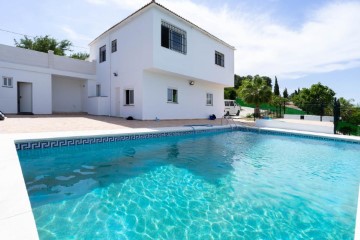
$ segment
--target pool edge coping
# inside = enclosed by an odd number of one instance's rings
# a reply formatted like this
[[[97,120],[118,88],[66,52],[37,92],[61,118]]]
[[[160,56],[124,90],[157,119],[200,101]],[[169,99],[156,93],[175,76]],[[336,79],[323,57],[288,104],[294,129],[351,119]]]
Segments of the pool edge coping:
[[[10,175],[18,178],[17,180],[21,179],[20,191],[22,191],[22,198],[25,198],[26,212],[18,212],[6,218],[0,218],[0,229],[5,225],[6,227],[6,220],[22,217],[26,215],[25,225],[12,223],[11,227],[15,226],[21,228],[15,233],[22,237],[26,232],[27,239],[39,239],[35,221],[32,211],[28,194],[27,193],[26,187],[17,153],[15,146],[16,143],[30,141],[34,142],[44,140],[50,140],[78,138],[98,137],[116,135],[131,135],[153,133],[180,132],[188,131],[192,130],[197,131],[206,132],[206,130],[222,129],[226,130],[239,128],[252,130],[252,132],[267,133],[282,133],[286,135],[307,136],[313,137],[319,139],[339,140],[339,141],[360,143],[360,137],[352,137],[301,131],[267,128],[251,127],[238,124],[235,126],[224,125],[204,126],[187,126],[177,127],[155,128],[128,129],[124,130],[98,131],[59,132],[57,132],[22,134],[0,134],[0,150],[3,142],[5,142],[8,147],[12,144],[12,148],[5,152],[5,156],[10,158],[9,162],[15,167],[17,171],[15,175],[8,173],[3,174],[0,172],[0,175]],[[355,234],[355,239],[360,240],[360,192],[359,190],[358,204],[357,208]],[[11,228],[4,232],[7,233],[10,231],[14,232]],[[0,164],[0,171],[4,171],[3,169]],[[26,230],[24,231],[24,225]],[[2,235],[1,230],[0,237]]]

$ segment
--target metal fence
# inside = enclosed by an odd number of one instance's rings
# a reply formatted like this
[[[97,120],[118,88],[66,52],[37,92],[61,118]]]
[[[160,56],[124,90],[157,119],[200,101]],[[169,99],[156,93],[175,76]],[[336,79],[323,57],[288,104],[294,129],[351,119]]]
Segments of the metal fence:
[[[342,106],[339,100],[335,99],[331,104],[315,103],[308,104],[304,104],[300,106],[296,106],[290,102],[284,102],[280,104],[276,105],[272,104],[264,104],[260,106],[260,116],[254,116],[254,113],[250,113],[246,115],[247,118],[251,117],[252,118],[258,117],[263,118],[288,118],[310,120],[316,121],[331,122],[334,124],[334,134],[351,135],[360,136],[360,107],[348,106]],[[244,102],[238,102],[244,109]],[[250,105],[247,107],[255,107]]]

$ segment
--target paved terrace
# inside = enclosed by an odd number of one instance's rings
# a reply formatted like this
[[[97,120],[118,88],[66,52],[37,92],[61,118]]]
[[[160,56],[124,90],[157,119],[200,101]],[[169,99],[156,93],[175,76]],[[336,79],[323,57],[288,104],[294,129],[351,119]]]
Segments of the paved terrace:
[[[228,124],[227,120],[218,119],[214,120],[201,119],[185,120],[158,120],[160,121],[150,120],[143,121],[137,120],[127,120],[123,118],[100,116],[93,116],[85,114],[69,115],[63,114],[65,115],[7,115],[7,117],[4,121],[0,121],[0,134],[28,133],[49,132],[65,132],[80,131],[113,130],[141,128],[151,128],[174,127],[188,125],[210,124],[213,125],[226,125]],[[242,125],[255,126],[254,122],[250,122],[245,120],[236,119],[236,123]]]

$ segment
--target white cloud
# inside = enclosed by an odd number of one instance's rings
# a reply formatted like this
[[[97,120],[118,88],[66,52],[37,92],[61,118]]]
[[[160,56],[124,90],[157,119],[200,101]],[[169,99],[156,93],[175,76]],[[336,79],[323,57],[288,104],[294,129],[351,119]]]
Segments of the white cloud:
[[[78,43],[89,42],[93,39],[85,35],[81,34],[80,34],[71,28],[72,27],[66,26],[61,26],[60,29],[65,33],[66,37],[67,38],[64,38],[69,40],[75,45],[74,48],[80,48],[76,46],[79,45],[77,44],[82,45]],[[79,47],[83,49],[80,50],[83,51],[88,50],[88,49],[84,47]]]
[[[161,4],[175,12],[235,47],[235,72],[240,75],[255,74],[267,75],[271,77],[275,75],[284,78],[298,78],[314,73],[329,72],[339,70],[343,70],[360,66],[360,33],[358,24],[360,20],[360,2],[351,2],[340,1],[329,3],[311,13],[306,14],[309,18],[294,30],[286,24],[282,24],[273,20],[271,14],[265,12],[261,14],[249,11],[241,6],[224,5],[215,9],[205,5],[197,4],[190,0],[156,0]],[[85,0],[89,3],[113,6],[130,14],[151,1],[149,0]]]
[[[298,78],[313,73],[327,72],[347,69],[360,66],[360,33],[358,24],[360,20],[360,2],[337,2],[331,3],[316,11],[302,25],[300,29],[294,30],[285,25],[274,22],[268,14],[261,15],[252,13],[238,7],[230,10],[227,6],[219,9],[211,9],[205,6],[196,4],[188,0],[162,0],[161,3],[165,6],[232,45],[236,46],[235,59],[235,72],[242,75],[249,74],[260,74],[290,78]]]
[[[149,0],[107,0],[86,0],[88,3],[96,5],[106,5],[113,6],[126,10],[135,10],[150,2]]]
[[[106,5],[108,1],[109,0],[86,0],[88,3],[98,5]]]

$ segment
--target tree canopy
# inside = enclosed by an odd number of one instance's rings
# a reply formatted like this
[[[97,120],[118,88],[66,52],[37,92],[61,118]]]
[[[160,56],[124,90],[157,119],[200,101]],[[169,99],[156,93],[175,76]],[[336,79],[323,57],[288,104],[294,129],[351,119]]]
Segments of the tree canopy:
[[[230,87],[229,88],[225,88],[224,91],[224,99],[228,99],[235,100],[237,96],[236,90],[234,88]]]
[[[308,112],[317,115],[323,115],[323,108],[328,106],[332,104],[335,93],[333,90],[328,87],[323,85],[319,82],[320,83],[314,84],[308,89],[309,88],[304,88],[300,90],[297,95],[293,95],[292,100],[293,101],[295,105]]]
[[[288,98],[289,96],[289,95],[286,87],[283,92],[283,98]]]
[[[79,53],[75,53],[70,55],[70,57],[75,59],[84,60],[88,58],[89,56],[89,54],[88,53],[80,52]]]
[[[246,102],[251,104],[255,104],[256,108],[254,113],[255,117],[259,117],[260,115],[260,110],[259,108],[260,104],[264,103],[268,103],[271,99],[272,95],[272,92],[271,87],[269,87],[266,81],[261,77],[257,75],[258,76],[255,76],[253,80],[246,80],[238,91],[238,95]]]
[[[46,36],[38,36],[31,38],[30,38],[26,36],[18,41],[18,40],[14,39],[14,43],[16,47],[28,49],[47,53],[50,50],[54,51],[54,55],[65,56],[67,51],[68,52],[72,52],[71,46],[72,48],[73,44],[68,40],[63,40],[59,41],[54,38],[53,38],[48,35],[44,35]],[[76,53],[69,56],[73,58],[84,60],[89,56],[87,53]]]

